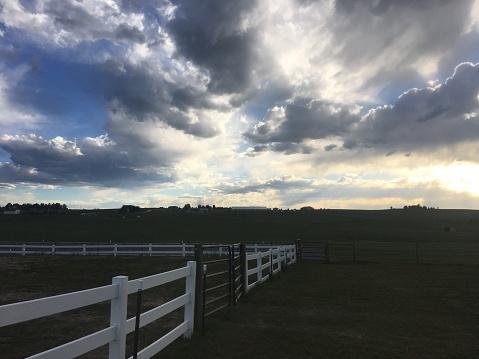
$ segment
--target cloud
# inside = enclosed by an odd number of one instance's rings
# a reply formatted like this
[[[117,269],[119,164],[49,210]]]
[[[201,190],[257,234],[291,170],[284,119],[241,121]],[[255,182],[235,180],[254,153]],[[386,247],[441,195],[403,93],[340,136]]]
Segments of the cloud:
[[[200,2],[187,0],[179,4],[175,17],[168,25],[168,29],[175,43],[177,53],[208,71],[209,75],[208,89],[214,93],[237,93],[248,92],[257,82],[257,76],[255,72],[264,70],[261,65],[269,58],[268,53],[262,53],[258,45],[258,21],[254,14],[258,11],[258,1],[250,0],[233,2],[208,0]]]
[[[296,99],[284,107],[276,107],[270,110],[262,121],[252,127],[244,133],[245,138],[255,144],[254,151],[259,152],[270,150],[290,153],[294,147],[297,152],[302,152],[307,141],[327,139],[343,141],[343,150],[370,149],[383,150],[389,155],[398,150],[409,153],[417,150],[421,151],[476,141],[479,134],[479,64],[463,63],[456,68],[453,75],[442,84],[435,86],[409,90],[400,96],[394,104],[373,108],[361,117],[359,105],[350,104],[337,104],[319,100],[307,99]],[[337,145],[331,144],[325,146],[327,153],[336,149]],[[314,148],[310,146],[306,153],[312,153]]]
[[[61,137],[57,137],[51,140],[46,140],[35,135],[23,136],[14,136],[2,135],[0,139],[0,147],[9,153],[11,157],[11,163],[4,163],[0,169],[1,177],[7,179],[12,183],[27,183],[69,185],[78,185],[93,184],[103,186],[130,186],[136,183],[138,187],[154,182],[167,182],[173,180],[175,176],[167,169],[171,162],[164,156],[146,157],[148,150],[144,148],[139,150],[132,146],[132,141],[126,146],[122,146],[112,141],[106,136],[95,138],[87,138],[81,141],[68,141]]]
[[[84,41],[95,41],[101,39],[106,39],[114,41],[143,43],[157,41],[158,32],[152,31],[145,35],[143,20],[145,20],[144,16],[140,13],[125,11],[131,9],[127,7],[120,8],[115,1],[84,1],[80,2],[69,0],[49,0],[30,4],[13,0],[5,0],[0,13],[0,20],[9,28],[15,28],[22,29],[29,39],[37,43],[50,44],[50,46],[73,47]]]
[[[4,132],[12,128],[27,128],[31,130],[46,120],[42,114],[37,113],[34,108],[31,107],[26,104],[19,104],[11,99],[12,95],[10,91],[12,87],[15,88],[22,80],[26,76],[30,69],[28,65],[24,64],[9,68],[8,70],[0,64],[0,106],[2,110],[0,113],[0,132]]]
[[[437,73],[439,61],[443,58],[449,56],[456,45],[461,42],[466,32],[473,0],[457,1],[430,0],[420,1],[398,1],[388,0],[372,1],[362,0],[358,1],[336,0],[335,5],[336,14],[331,24],[333,37],[327,49],[333,56],[342,69],[346,70],[338,74],[338,80],[345,80],[354,73],[358,91],[380,94],[389,85],[387,80],[391,74],[406,74],[407,82],[403,78],[404,86],[410,87],[433,76]],[[397,90],[404,91],[408,88],[396,86]]]
[[[51,121],[58,120],[60,116],[69,116],[76,103],[87,97],[102,97],[108,104],[110,111],[119,104],[129,113],[131,120],[140,122],[154,120],[191,135],[203,138],[216,136],[222,124],[214,124],[210,116],[211,110],[228,111],[229,105],[220,104],[207,92],[205,75],[193,65],[171,60],[171,44],[159,21],[153,20],[159,15],[148,4],[140,8],[131,3],[125,8],[140,12],[122,12],[121,7],[114,2],[90,2],[56,1],[52,0],[27,8],[10,0],[0,13],[8,28],[22,30],[24,36],[21,40],[29,45],[28,53],[15,49],[10,50],[21,57],[17,60],[30,63],[29,67],[38,74],[37,80],[27,74],[26,64],[20,66],[23,70],[22,81],[11,81],[11,68],[4,68],[5,84],[8,79],[9,94],[2,97],[12,107],[23,108],[30,106],[38,111],[35,116]],[[39,84],[47,86],[52,81],[64,89],[64,94],[51,88],[44,90]],[[21,118],[18,110],[8,123],[26,123],[25,115]],[[22,16],[43,19],[36,23],[25,23]],[[42,63],[48,63],[56,61],[55,67],[48,66],[42,67]],[[10,31],[8,35],[15,39],[15,31]],[[25,58],[31,54],[40,58]]]
[[[167,81],[161,75],[153,75],[147,65],[145,67],[139,66],[125,66],[111,60],[104,65],[109,71],[98,74],[105,98],[109,100],[110,113],[117,111],[116,107],[121,106],[129,114],[131,121],[140,121],[153,120],[161,122],[171,127],[199,137],[211,137],[217,135],[217,130],[206,114],[209,110],[219,109],[210,99],[205,90],[193,83],[188,83],[182,79],[178,79],[178,82]]]
[[[345,148],[366,147],[384,148],[388,150],[398,149],[405,151],[432,149],[437,147],[448,146],[477,140],[479,133],[479,98],[479,64],[465,63],[457,67],[453,75],[442,84],[433,88],[412,89],[400,96],[394,105],[384,106],[373,109],[367,113],[345,139]]]
[[[270,110],[265,119],[243,134],[245,137],[255,143],[262,144],[273,144],[273,148],[281,151],[282,148],[291,148],[288,143],[298,144],[308,139],[322,139],[345,134],[350,126],[359,120],[358,113],[360,109],[357,105],[349,104],[339,105],[325,101],[301,98],[295,100],[284,107],[277,107]]]

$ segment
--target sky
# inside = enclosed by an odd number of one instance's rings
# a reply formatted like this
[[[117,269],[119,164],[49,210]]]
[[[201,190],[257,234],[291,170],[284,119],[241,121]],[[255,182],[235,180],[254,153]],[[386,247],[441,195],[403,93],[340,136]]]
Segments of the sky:
[[[143,207],[163,207],[174,205],[259,206],[293,208],[387,209],[419,204],[430,207],[479,209],[479,0],[35,0],[0,0],[0,206],[10,203],[64,203],[70,208],[117,208],[126,203]]]

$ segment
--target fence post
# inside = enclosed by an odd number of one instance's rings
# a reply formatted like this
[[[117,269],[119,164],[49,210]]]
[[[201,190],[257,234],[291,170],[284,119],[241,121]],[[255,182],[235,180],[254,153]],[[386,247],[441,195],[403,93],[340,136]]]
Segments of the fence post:
[[[86,244],[83,244],[83,256],[87,255],[86,254]]]
[[[186,277],[186,293],[190,293],[190,298],[189,302],[185,305],[184,310],[184,321],[188,321],[188,330],[184,333],[183,337],[187,339],[191,338],[194,329],[195,319],[195,293],[196,271],[196,261],[188,261],[187,266],[191,268],[191,272],[189,276]]]
[[[273,279],[273,274],[274,270],[273,265],[273,253],[271,248],[269,251],[269,256],[270,266],[269,266],[270,268],[269,279]]]
[[[117,276],[112,279],[112,284],[118,284],[118,297],[111,300],[110,326],[116,326],[116,340],[109,343],[109,358],[112,359],[125,358],[126,350],[126,326],[127,312],[128,290],[128,276]]]
[[[52,256],[55,256],[55,244],[52,244]]]
[[[24,242],[22,245],[22,256],[25,256],[26,254],[26,245]]]
[[[234,250],[234,244],[229,246],[228,245],[229,257],[229,290],[230,296],[229,305],[236,305],[235,275]]]
[[[257,252],[258,256],[257,263],[257,278],[258,284],[262,282],[262,252]]]
[[[195,282],[196,280],[195,289],[194,317],[194,330],[200,331],[203,326],[203,322],[202,311],[203,305],[202,301],[203,283],[202,269],[203,267],[203,244],[195,244],[194,251],[195,251],[196,271]]]
[[[248,288],[248,280],[247,275],[248,267],[247,269],[246,250],[246,244],[244,243],[240,243],[240,260],[241,280],[242,292],[243,294],[247,294]]]
[[[182,257],[186,257],[186,244],[184,243],[182,243]]]
[[[301,239],[297,239],[295,240],[296,254],[296,261],[298,261],[302,259],[302,252]]]
[[[114,257],[118,256],[117,255],[118,247],[116,246],[118,246],[116,242],[114,245],[113,251],[114,253]]]

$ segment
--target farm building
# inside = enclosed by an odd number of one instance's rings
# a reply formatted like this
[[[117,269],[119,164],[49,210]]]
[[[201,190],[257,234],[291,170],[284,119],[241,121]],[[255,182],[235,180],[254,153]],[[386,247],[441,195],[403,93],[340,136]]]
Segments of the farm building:
[[[262,211],[269,210],[271,209],[263,206],[238,206],[236,207],[231,207],[232,210],[236,210],[251,211]]]

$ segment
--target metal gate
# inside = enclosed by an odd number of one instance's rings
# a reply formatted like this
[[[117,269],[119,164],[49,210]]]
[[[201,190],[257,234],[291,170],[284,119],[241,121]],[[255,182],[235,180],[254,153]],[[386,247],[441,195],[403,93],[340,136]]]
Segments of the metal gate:
[[[242,292],[240,253],[240,244],[227,245],[217,244],[206,244],[208,245],[197,244],[195,247],[195,259],[197,263],[197,286],[196,293],[198,299],[201,294],[202,301],[196,301],[195,316],[195,328],[198,330],[201,326],[201,330],[204,335],[206,317],[221,310],[229,306],[235,305]]]

